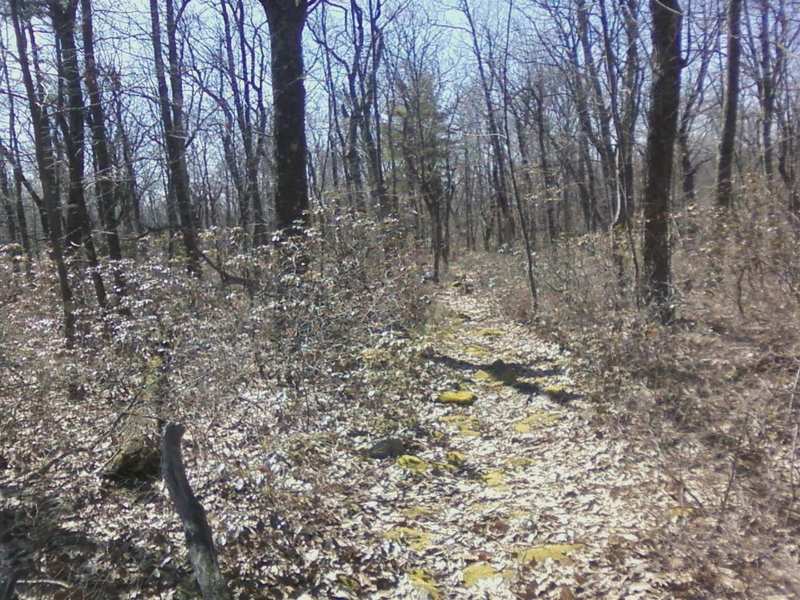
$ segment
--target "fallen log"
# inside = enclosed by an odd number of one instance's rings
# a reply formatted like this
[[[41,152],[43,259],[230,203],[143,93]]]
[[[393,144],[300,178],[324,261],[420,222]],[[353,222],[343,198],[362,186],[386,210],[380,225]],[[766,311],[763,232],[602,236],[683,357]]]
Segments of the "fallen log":
[[[230,600],[231,595],[221,574],[212,535],[204,509],[195,496],[187,479],[181,453],[181,440],[185,430],[182,424],[167,423],[163,429],[161,444],[161,467],[162,475],[177,513],[183,525],[187,546],[195,577],[201,591],[204,600]]]

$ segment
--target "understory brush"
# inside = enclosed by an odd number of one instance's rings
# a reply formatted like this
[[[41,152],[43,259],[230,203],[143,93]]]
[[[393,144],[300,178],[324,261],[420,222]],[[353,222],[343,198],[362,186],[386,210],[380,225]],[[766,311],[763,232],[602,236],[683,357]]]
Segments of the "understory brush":
[[[30,274],[15,272],[11,264],[2,264],[0,351],[0,543],[13,543],[19,556],[23,597],[104,598],[143,597],[194,589],[186,565],[182,535],[167,500],[145,481],[120,488],[104,476],[131,437],[141,434],[157,439],[159,422],[177,421],[187,426],[186,459],[193,485],[210,515],[217,539],[225,546],[223,570],[243,598],[270,582],[284,590],[312,587],[326,569],[320,552],[319,566],[302,562],[299,547],[325,543],[326,504],[333,488],[347,485],[327,470],[337,452],[351,452],[355,437],[390,432],[408,424],[423,385],[403,363],[367,370],[364,352],[399,342],[422,317],[421,273],[398,225],[350,218],[327,221],[324,231],[310,230],[305,238],[244,252],[240,230],[217,230],[202,234],[207,266],[201,279],[191,276],[166,239],[152,235],[138,241],[135,258],[116,266],[125,274],[125,291],[118,290],[111,310],[97,309],[86,267],[73,261],[71,275],[77,301],[78,342],[66,350],[59,330],[57,284],[52,267],[45,258],[34,263]],[[341,553],[344,561],[360,562],[356,547]],[[286,465],[298,466],[289,478]]]
[[[623,278],[613,257],[613,245],[608,232],[563,239],[538,253],[537,273],[540,292],[540,313],[532,314],[522,255],[499,257],[491,269],[475,268],[485,274],[483,283],[494,289],[499,311],[513,318],[531,322],[539,333],[570,349],[578,359],[574,372],[599,413],[621,435],[633,435],[661,458],[663,481],[676,503],[674,524],[654,533],[660,569],[686,572],[685,588],[671,590],[677,597],[710,597],[722,592],[721,582],[734,576],[743,582],[742,595],[757,598],[773,589],[797,589],[795,541],[800,530],[800,475],[798,451],[800,420],[800,234],[796,215],[788,213],[783,200],[767,192],[758,181],[747,181],[740,191],[741,204],[728,214],[691,205],[674,215],[672,240],[674,321],[662,326],[639,305],[633,277],[635,262],[625,235],[618,242],[625,259]],[[631,237],[639,244],[639,224],[635,225]]]

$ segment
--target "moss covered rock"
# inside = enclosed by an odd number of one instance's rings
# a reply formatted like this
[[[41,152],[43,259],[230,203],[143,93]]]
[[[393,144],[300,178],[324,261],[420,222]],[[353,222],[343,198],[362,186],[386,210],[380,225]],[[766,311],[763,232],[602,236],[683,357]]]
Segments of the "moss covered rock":
[[[462,406],[471,406],[476,400],[476,394],[468,390],[457,390],[455,391],[446,391],[439,394],[437,398],[437,402],[445,404],[452,404]]]

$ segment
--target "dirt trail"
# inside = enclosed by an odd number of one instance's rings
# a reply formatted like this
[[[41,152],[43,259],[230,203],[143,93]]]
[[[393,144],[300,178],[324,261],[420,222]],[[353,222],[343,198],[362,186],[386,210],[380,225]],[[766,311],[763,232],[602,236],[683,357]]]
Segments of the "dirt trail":
[[[668,582],[647,567],[647,530],[684,517],[686,512],[665,492],[654,463],[622,439],[612,439],[593,423],[591,408],[570,385],[569,359],[519,326],[493,319],[484,300],[451,288],[436,297],[447,316],[429,329],[428,359],[446,366],[452,375],[450,388],[463,393],[446,395],[420,415],[421,423],[435,432],[442,445],[397,458],[384,479],[371,490],[377,508],[375,527],[385,529],[384,537],[397,543],[399,562],[409,569],[400,587],[392,592],[391,597],[475,598],[674,597]]]

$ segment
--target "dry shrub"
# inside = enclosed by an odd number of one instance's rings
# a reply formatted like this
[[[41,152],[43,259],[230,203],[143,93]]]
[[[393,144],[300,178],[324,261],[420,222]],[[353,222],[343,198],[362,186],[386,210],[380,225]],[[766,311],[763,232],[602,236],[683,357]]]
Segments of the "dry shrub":
[[[173,259],[168,259],[169,240],[153,236],[140,241],[136,259],[122,264],[128,289],[111,312],[97,310],[88,278],[78,264],[71,269],[78,306],[79,339],[73,351],[63,350],[54,268],[45,260],[36,261],[30,278],[15,272],[9,262],[0,263],[0,437],[0,492],[8,486],[18,491],[12,512],[0,514],[4,536],[26,541],[23,564],[28,580],[57,576],[83,598],[114,598],[128,588],[152,598],[177,586],[185,575],[178,560],[151,573],[163,556],[182,556],[184,549],[177,530],[165,534],[163,520],[173,513],[158,493],[128,499],[122,491],[108,489],[97,476],[124,441],[126,418],[173,420],[185,423],[190,431],[186,455],[194,482],[203,494],[231,501],[210,508],[225,519],[222,536],[243,535],[242,520],[270,519],[312,521],[322,513],[321,501],[337,483],[326,476],[326,460],[309,450],[305,440],[350,440],[341,432],[374,429],[374,421],[402,422],[404,405],[385,393],[393,370],[382,379],[366,370],[359,354],[380,340],[391,340],[418,321],[425,307],[418,287],[421,277],[401,229],[394,223],[316,215],[325,225],[303,239],[244,252],[241,231],[214,230],[203,234],[202,247],[216,268],[207,268],[201,280],[187,275],[177,243]],[[232,578],[244,578],[279,561],[299,560],[291,542],[279,539],[288,528],[268,525],[268,533],[225,569]],[[263,470],[270,456],[308,464],[309,492],[281,495]],[[81,519],[81,534],[88,542],[77,549],[57,525],[82,507],[92,507],[91,515]],[[410,399],[421,382],[396,380]],[[125,574],[114,565],[135,561],[137,570]],[[104,574],[103,582],[85,570],[88,563]],[[36,534],[30,514],[42,514]],[[210,471],[212,463],[224,469],[224,474]]]
[[[542,334],[572,349],[580,359],[579,376],[598,408],[621,433],[634,436],[661,455],[665,477],[675,489],[676,502],[691,504],[699,516],[681,527],[665,529],[659,537],[665,569],[677,568],[665,558],[676,553],[685,565],[695,564],[698,574],[703,565],[732,569],[747,585],[742,594],[752,597],[774,593],[798,592],[798,580],[784,565],[800,527],[798,451],[800,351],[800,236],[797,216],[787,212],[785,200],[767,191],[762,181],[754,178],[743,183],[739,192],[740,203],[729,216],[710,208],[689,207],[675,215],[673,234],[674,300],[676,319],[667,326],[660,325],[638,306],[632,276],[620,282],[609,233],[564,239],[538,253],[537,275],[541,294],[539,315],[533,315],[524,280],[524,259],[520,254],[501,257],[491,280],[500,309],[513,318],[531,321]],[[673,591],[680,597],[724,593],[717,579],[698,575],[683,589]],[[625,274],[633,274],[635,262],[628,240],[621,239]]]

